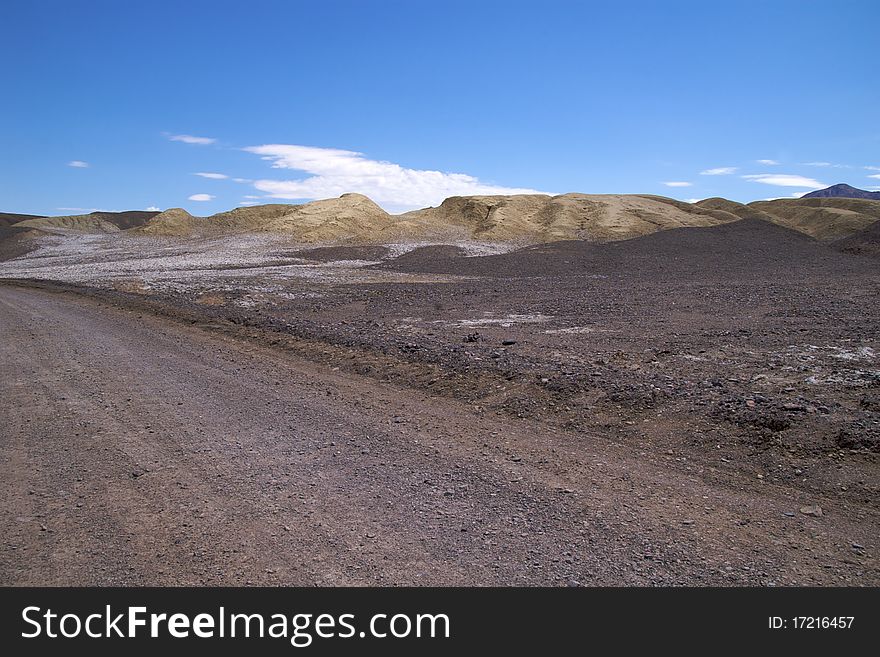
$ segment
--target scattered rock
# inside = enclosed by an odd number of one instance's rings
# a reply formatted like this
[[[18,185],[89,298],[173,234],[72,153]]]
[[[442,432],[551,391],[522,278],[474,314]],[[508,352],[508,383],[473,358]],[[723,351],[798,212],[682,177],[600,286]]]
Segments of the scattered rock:
[[[818,505],[808,505],[800,508],[800,513],[808,516],[815,517],[820,517],[824,516],[822,508]]]

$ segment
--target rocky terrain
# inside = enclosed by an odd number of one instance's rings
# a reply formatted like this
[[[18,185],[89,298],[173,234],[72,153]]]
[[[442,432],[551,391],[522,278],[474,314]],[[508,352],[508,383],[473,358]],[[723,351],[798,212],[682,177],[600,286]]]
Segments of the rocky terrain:
[[[123,531],[71,510],[75,480],[57,492],[43,473],[8,485],[33,489],[51,510],[45,517],[13,491],[2,569],[3,582],[63,582],[64,563],[78,563],[75,550],[98,550],[88,527],[129,556],[106,572],[78,571],[76,582],[317,583],[618,583],[871,584],[880,582],[877,557],[880,432],[880,262],[876,258],[878,202],[846,199],[784,200],[743,205],[716,198],[693,205],[656,197],[475,197],[404,215],[387,215],[363,197],[234,211],[211,220],[165,211],[132,228],[117,231],[32,228],[33,251],[0,263],[8,349],[39,349],[42,383],[31,391],[23,360],[6,381],[4,423],[16,428],[15,459],[50,459],[26,447],[36,434],[84,423],[76,449],[92,449],[86,482],[99,488],[107,468],[118,469],[132,516],[113,517]],[[316,560],[274,572],[259,553],[292,548]],[[248,539],[228,523],[212,532],[208,520],[242,515],[232,500],[249,499]],[[184,548],[160,548],[130,527],[146,513],[153,533],[181,540]],[[173,555],[177,567],[156,574],[145,557],[151,550]],[[48,530],[78,537],[62,554],[41,541]],[[124,441],[124,458],[98,448],[126,436],[127,426],[138,430]],[[67,352],[62,394],[52,382]],[[222,487],[209,482],[213,466],[225,472]],[[376,228],[385,238],[363,240],[363,227]],[[254,511],[268,500],[278,517]]]

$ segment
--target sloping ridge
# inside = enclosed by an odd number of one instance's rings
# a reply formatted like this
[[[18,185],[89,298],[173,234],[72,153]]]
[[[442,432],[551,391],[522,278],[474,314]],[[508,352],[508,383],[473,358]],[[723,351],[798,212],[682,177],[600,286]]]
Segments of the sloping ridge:
[[[526,245],[568,240],[609,242],[632,239],[671,229],[709,227],[745,220],[760,220],[794,230],[822,241],[835,241],[855,234],[880,220],[880,201],[840,198],[783,199],[745,205],[716,197],[693,204],[652,195],[591,195],[572,193],[555,196],[533,195],[449,197],[439,206],[392,216],[364,195],[354,194],[302,204],[273,204],[239,208],[207,217],[196,217],[177,207],[160,213],[144,212],[105,213],[28,219],[14,223],[15,228],[47,232],[77,232],[108,233],[128,230],[135,234],[193,237],[240,233],[271,232],[282,234],[299,243],[375,244],[420,241],[442,243],[471,240]]]
[[[773,222],[808,235],[822,241],[831,241],[851,236],[880,220],[880,201],[843,198],[801,198],[799,199],[782,199],[749,203],[747,207],[769,214]]]
[[[241,208],[204,218],[194,217],[182,209],[172,209],[157,215],[137,231],[145,234],[187,236],[210,235],[231,232],[279,232],[303,243],[339,242],[369,244],[403,241],[448,241],[471,240],[529,244],[571,239],[595,241],[612,241],[630,238],[672,228],[718,225],[738,220],[738,216],[717,208],[705,208],[661,197],[633,195],[588,195],[582,194],[449,197],[439,206],[414,211],[399,215],[390,215],[364,195],[346,194],[336,199],[321,200],[299,205],[274,204]]]
[[[7,227],[26,220],[43,218],[43,215],[35,215],[0,212],[0,227]]]
[[[774,223],[779,223],[773,215],[759,209],[751,207],[747,205],[719,197],[712,197],[697,202],[696,205],[702,208],[726,212],[734,215],[742,219],[757,219]]]
[[[852,254],[880,258],[880,220],[870,225],[866,228],[850,236],[834,242],[830,245],[835,249],[842,252]]]
[[[409,272],[506,277],[527,276],[607,275],[613,271],[632,277],[675,279],[684,272],[710,279],[726,281],[758,278],[800,276],[798,267],[806,261],[842,271],[849,269],[861,271],[874,265],[868,261],[837,252],[803,234],[757,218],[752,218],[706,227],[690,227],[672,231],[659,231],[629,240],[600,243],[571,240],[536,245],[497,255],[465,257],[461,250],[450,246],[431,246],[419,248],[374,267],[380,269]]]
[[[535,195],[449,197],[438,207],[418,210],[399,216],[413,234],[429,235],[443,226],[470,239],[490,241],[506,241],[545,242],[576,239],[599,242],[628,239],[662,230],[690,226],[709,226],[735,221],[737,217],[728,213],[704,208],[662,197],[637,195],[591,195],[570,193],[556,196]]]
[[[71,231],[89,233],[106,233],[129,229],[144,225],[159,213],[150,211],[126,211],[124,212],[95,212],[83,215],[74,215],[32,218],[16,223],[16,227],[25,228],[47,232],[67,232]]]
[[[880,200],[880,191],[869,191],[856,188],[842,183],[831,186],[827,188],[810,192],[800,198],[827,198],[831,197],[844,198],[850,198],[874,200]]]
[[[392,223],[392,217],[367,197],[359,194],[346,194],[336,199],[321,200],[299,205],[275,204],[239,208],[207,217],[194,217],[184,210],[179,208],[168,210],[154,217],[135,232],[152,235],[187,236],[211,235],[241,232],[277,232],[286,234],[303,243],[314,243],[330,241],[369,241],[372,236],[378,235]]]

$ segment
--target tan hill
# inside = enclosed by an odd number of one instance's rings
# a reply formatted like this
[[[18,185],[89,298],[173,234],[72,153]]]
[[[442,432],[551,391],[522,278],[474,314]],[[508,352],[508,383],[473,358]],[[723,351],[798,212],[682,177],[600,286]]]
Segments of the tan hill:
[[[156,215],[133,232],[141,232],[153,235],[186,236],[198,233],[202,224],[208,226],[208,219],[195,217],[182,208],[171,208]]]
[[[738,220],[739,216],[721,209],[698,206],[662,197],[631,195],[599,195],[567,194],[558,196],[528,195],[450,197],[439,206],[391,216],[368,198],[358,194],[346,194],[336,199],[321,200],[299,205],[275,204],[241,208],[204,218],[194,217],[182,209],[168,210],[154,217],[136,232],[157,235],[195,236],[234,232],[278,232],[304,243],[346,242],[351,243],[374,243],[421,240],[470,240],[533,243],[572,239],[607,241],[626,239],[670,228],[711,226]]]
[[[413,233],[432,234],[447,227],[471,239],[490,241],[524,241],[533,243],[575,239],[591,241],[612,241],[626,239],[670,228],[708,226],[735,221],[737,217],[726,212],[708,209],[662,197],[635,195],[591,195],[572,193],[556,196],[530,195],[450,197],[438,207],[414,211],[399,217]]]
[[[239,208],[207,217],[195,217],[179,207],[162,212],[94,213],[87,215],[27,219],[13,224],[16,228],[53,232],[114,232],[132,229],[134,234],[192,237],[239,233],[270,232],[283,234],[300,243],[378,244],[399,241],[425,241],[444,242],[466,240],[534,244],[573,239],[594,242],[626,240],[669,229],[707,227],[748,219],[773,223],[827,242],[853,235],[880,219],[880,201],[837,198],[787,199],[745,205],[716,197],[693,204],[658,196],[642,195],[591,195],[572,193],[555,196],[539,195],[449,197],[441,205],[392,216],[363,195],[354,194],[302,204],[271,204]]]
[[[747,207],[764,212],[772,216],[771,221],[788,228],[799,231],[822,241],[831,241],[851,236],[880,220],[880,201],[844,198],[801,198],[799,199],[782,199],[749,203]]]
[[[719,197],[707,198],[696,203],[697,206],[707,209],[711,209],[730,213],[742,219],[758,219],[778,224],[778,220],[772,215],[757,208]]]
[[[0,227],[7,227],[25,220],[43,218],[41,215],[35,215],[0,212]]]
[[[371,241],[393,223],[393,218],[367,197],[357,194],[346,194],[338,198],[316,201],[300,205],[274,204],[239,208],[207,217],[195,217],[179,208],[166,211],[154,217],[136,232],[155,235],[193,236],[235,232],[275,232],[287,234],[296,240],[306,243],[315,243],[333,241]]]
[[[44,232],[67,232],[72,231],[90,233],[109,233],[141,226],[158,213],[149,211],[128,211],[124,212],[95,212],[83,215],[74,215],[32,218],[13,224],[17,227],[38,230]]]

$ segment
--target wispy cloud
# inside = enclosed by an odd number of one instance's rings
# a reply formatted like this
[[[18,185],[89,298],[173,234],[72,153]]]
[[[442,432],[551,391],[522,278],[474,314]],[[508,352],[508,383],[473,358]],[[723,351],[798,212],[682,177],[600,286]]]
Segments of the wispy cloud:
[[[156,212],[160,212],[161,210],[159,207],[155,206],[150,206],[145,209],[147,211]]]
[[[880,166],[864,166],[863,168],[867,170],[876,171],[880,171]]]
[[[267,144],[243,149],[273,163],[272,168],[302,171],[309,176],[291,180],[255,180],[254,187],[274,198],[297,200],[328,198],[351,192],[364,194],[390,211],[400,211],[432,205],[437,205],[449,196],[470,195],[536,194],[541,192],[532,189],[507,187],[484,182],[473,176],[465,174],[407,168],[395,163],[368,159],[363,153],[345,150],[284,144]]]
[[[689,187],[693,185],[693,183],[685,181],[669,181],[661,183],[668,187],[676,188]]]
[[[193,174],[194,175],[209,179],[214,179],[219,180],[226,179],[230,176],[220,173],[204,172],[198,172]]]
[[[745,175],[741,178],[755,182],[771,185],[791,187],[802,187],[812,189],[819,189],[829,186],[824,183],[818,181],[814,179],[798,175],[788,174],[758,174],[754,175]]]
[[[765,198],[759,200],[768,201],[783,200],[787,200],[791,198],[800,198],[806,194],[806,192],[797,192],[789,194],[788,196],[780,196]]]
[[[89,163],[84,161],[78,160],[73,160],[69,162],[67,166],[75,168],[89,168]]]
[[[215,197],[214,195],[203,193],[197,193],[199,194],[194,194],[188,197],[188,200],[195,201],[212,201]]]
[[[719,167],[705,170],[700,172],[700,175],[714,176],[723,175],[728,175],[736,173],[738,169],[737,167]]]
[[[189,144],[208,145],[216,143],[217,139],[213,138],[195,136],[182,134],[180,135],[169,135],[168,139],[172,141],[176,141]]]
[[[805,162],[801,163],[802,166],[806,166],[828,168],[838,168],[845,169],[852,168],[852,165],[841,164],[837,164],[829,162],[821,161],[815,161],[811,162]]]
[[[757,163],[762,165],[769,166],[776,166],[780,164],[780,162],[772,159],[760,159],[755,161],[757,162]]]
[[[867,177],[875,179],[880,179],[880,174],[871,174],[867,176]]]

